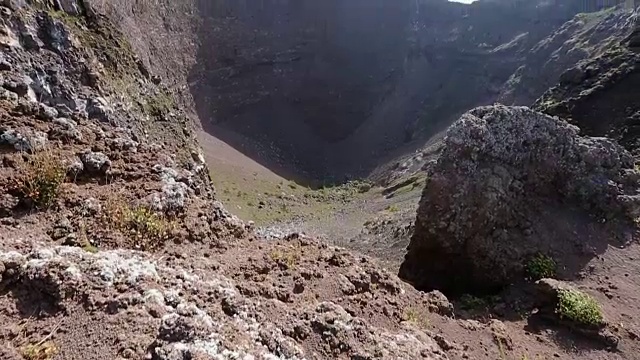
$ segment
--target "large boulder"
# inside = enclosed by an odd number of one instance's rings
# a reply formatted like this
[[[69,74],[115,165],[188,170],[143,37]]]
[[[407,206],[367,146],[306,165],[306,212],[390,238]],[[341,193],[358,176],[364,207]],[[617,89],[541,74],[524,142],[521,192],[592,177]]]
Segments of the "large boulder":
[[[441,157],[430,170],[417,215],[415,230],[399,275],[421,289],[439,289],[451,292],[474,292],[491,291],[524,277],[527,261],[540,252],[553,257],[561,267],[580,260],[581,256],[593,256],[598,243],[612,240],[596,231],[598,226],[611,226],[619,221],[637,217],[639,208],[638,181],[640,175],[634,168],[634,161],[627,151],[609,139],[578,136],[579,129],[560,119],[536,112],[526,107],[512,107],[494,105],[474,109],[464,114],[448,131]]]

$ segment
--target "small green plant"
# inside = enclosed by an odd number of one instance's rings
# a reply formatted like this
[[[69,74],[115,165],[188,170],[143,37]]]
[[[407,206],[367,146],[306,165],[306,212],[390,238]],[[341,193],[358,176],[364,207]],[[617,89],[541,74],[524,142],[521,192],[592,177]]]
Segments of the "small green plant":
[[[430,325],[427,315],[423,312],[417,309],[411,307],[404,310],[404,317],[407,321],[415,324],[421,328],[428,328]]]
[[[564,289],[558,291],[558,302],[556,312],[561,319],[567,319],[581,325],[596,327],[602,325],[604,321],[600,306],[595,299],[587,294],[577,290],[571,289]]]
[[[50,342],[42,342],[44,343],[29,344],[23,347],[21,353],[24,359],[29,360],[48,360],[53,358],[57,352],[57,348],[54,343]]]
[[[43,151],[31,155],[21,168],[21,175],[16,179],[13,187],[23,201],[30,206],[42,209],[46,209],[50,207],[58,196],[60,192],[60,188],[66,177],[66,170],[61,158],[50,151]]]
[[[526,269],[527,274],[531,279],[536,280],[547,278],[553,278],[556,274],[556,270],[557,266],[555,261],[550,257],[546,255],[542,254],[538,254],[532,258],[531,258],[527,264]]]
[[[289,206],[285,203],[281,203],[279,207],[280,207],[280,212],[284,213],[286,214],[290,212]]]
[[[99,252],[99,249],[95,246],[90,243],[86,243],[82,245],[82,249],[85,251],[89,253],[95,254]]]
[[[395,205],[389,205],[388,207],[387,205],[386,211],[391,213],[395,213],[400,211],[400,209]]]
[[[112,199],[106,203],[104,217],[107,223],[124,233],[132,237],[134,241],[134,247],[146,250],[160,247],[164,241],[168,240],[172,231],[175,227],[175,223],[169,220],[166,216],[159,214],[144,206],[131,206],[121,199]]]

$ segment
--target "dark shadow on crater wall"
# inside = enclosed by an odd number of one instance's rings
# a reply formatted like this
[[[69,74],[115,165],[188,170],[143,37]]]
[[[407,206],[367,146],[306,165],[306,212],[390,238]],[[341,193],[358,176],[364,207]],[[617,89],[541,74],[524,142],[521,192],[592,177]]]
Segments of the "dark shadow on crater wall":
[[[204,129],[274,171],[286,175],[286,169],[291,168],[306,177],[341,180],[350,172],[355,176],[364,174],[375,162],[368,158],[362,159],[355,153],[369,153],[373,150],[369,144],[351,144],[353,135],[371,116],[376,105],[395,85],[404,56],[405,27],[409,22],[409,8],[390,1],[296,1],[280,3],[258,2],[241,3],[220,0],[200,2],[199,9],[204,16],[199,35],[202,40],[197,65],[191,72],[190,83]],[[379,37],[385,28],[387,34]]]
[[[460,113],[472,107],[493,102],[498,96],[497,90],[519,66],[516,54],[520,47],[498,54],[478,48],[479,43],[497,46],[526,30],[530,34],[521,47],[534,44],[568,18],[568,14],[548,16],[557,10],[548,10],[543,14],[527,1],[516,1],[516,6],[497,3],[466,5],[444,1],[384,0],[342,0],[252,1],[200,0],[197,5],[202,18],[198,33],[200,44],[196,65],[190,71],[189,84],[204,130],[280,175],[298,180],[315,179],[342,181],[350,177],[362,177],[400,148],[416,148],[433,134],[443,129]],[[450,35],[474,27],[473,34]]]

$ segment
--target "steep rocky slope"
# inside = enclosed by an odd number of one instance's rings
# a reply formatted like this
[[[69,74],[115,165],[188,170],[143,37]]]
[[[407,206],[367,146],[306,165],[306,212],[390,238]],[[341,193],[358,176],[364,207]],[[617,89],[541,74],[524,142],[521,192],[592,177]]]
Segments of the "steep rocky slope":
[[[418,292],[378,266],[376,261],[294,235],[282,240],[265,241],[216,202],[191,124],[168,89],[164,89],[134,54],[126,40],[109,19],[85,4],[84,12],[67,11],[41,2],[3,2],[0,8],[2,57],[1,62],[0,143],[2,147],[0,233],[0,284],[1,358],[6,359],[109,359],[284,358],[288,359],[319,358],[455,359],[500,354],[488,328],[451,319],[451,304],[439,293],[426,294]],[[432,326],[450,329],[456,340],[428,329]]]
[[[161,360],[258,358],[265,359],[528,359],[537,358],[634,359],[638,353],[637,293],[635,252],[610,248],[599,258],[588,258],[582,280],[569,285],[548,278],[517,293],[488,298],[465,297],[451,302],[439,291],[421,292],[383,268],[378,260],[294,233],[267,240],[219,204],[196,138],[197,124],[190,118],[190,104],[204,105],[200,96],[223,95],[191,83],[191,92],[178,92],[191,80],[207,79],[189,66],[200,60],[194,39],[208,20],[204,10],[220,14],[243,3],[214,2],[36,1],[0,1],[0,142],[2,161],[0,165],[0,337],[0,359],[146,359]],[[587,329],[562,323],[554,312],[562,291],[577,291],[574,287],[591,292],[603,306],[604,320]],[[593,165],[606,180],[623,167],[631,175],[625,152],[611,145],[609,163]],[[469,9],[440,2],[424,2],[427,9]],[[613,190],[597,179],[593,199]],[[484,2],[479,11],[506,9],[502,3]],[[225,33],[237,19],[230,12],[223,20],[232,23],[217,30]],[[393,183],[387,195],[403,188]],[[443,147],[426,151],[433,158]],[[281,11],[282,2],[273,2],[273,8]],[[611,144],[597,138],[592,144]],[[391,47],[391,38],[379,43]],[[370,224],[371,233],[378,231],[376,224]],[[275,24],[258,22],[267,29]]]

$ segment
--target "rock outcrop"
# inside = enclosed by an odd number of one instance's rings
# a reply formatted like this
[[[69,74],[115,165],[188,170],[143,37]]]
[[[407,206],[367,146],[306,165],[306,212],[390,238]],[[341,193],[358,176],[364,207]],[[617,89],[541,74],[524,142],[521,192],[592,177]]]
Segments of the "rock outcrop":
[[[636,217],[640,208],[640,196],[638,192],[640,173],[634,169],[634,161],[630,154],[612,140],[578,136],[579,129],[562,120],[526,108],[497,105],[477,108],[464,114],[448,131],[441,157],[429,173],[418,211],[415,230],[399,275],[422,289],[434,288],[452,292],[492,291],[524,277],[523,272],[528,260],[537,253],[545,253],[564,265],[577,261],[590,240],[606,244],[608,237],[591,239],[585,234],[572,234],[573,226],[580,227],[606,220],[629,219]],[[563,229],[552,226],[561,221]]]
[[[0,250],[0,286],[11,289],[13,295],[0,301],[3,311],[0,318],[5,326],[20,316],[20,310],[37,307],[48,312],[26,326],[54,324],[54,314],[64,314],[64,331],[49,337],[56,345],[55,355],[62,359],[133,359],[150,358],[160,360],[213,359],[290,359],[350,357],[355,358],[413,359],[446,360],[451,355],[460,356],[464,353],[450,342],[445,352],[431,332],[419,329],[407,322],[395,328],[380,327],[353,311],[365,311],[379,303],[387,307],[390,316],[401,316],[403,306],[416,306],[411,302],[424,301],[426,307],[434,301],[412,290],[405,292],[400,281],[370,262],[355,264],[354,259],[337,249],[320,247],[308,240],[294,240],[279,247],[286,250],[293,244],[302,257],[290,264],[274,256],[246,263],[242,260],[234,263],[242,280],[237,281],[223,274],[219,260],[201,258],[162,260],[145,253],[126,250],[103,251],[93,254],[75,247],[37,247],[26,253]],[[289,277],[260,278],[265,271],[274,275],[294,272],[299,278],[293,285],[285,282]],[[23,357],[8,355],[14,346],[5,344],[0,352],[3,359],[16,360]],[[99,326],[100,331],[76,332],[75,326]],[[336,292],[324,292],[328,283],[342,288]],[[379,299],[365,305],[374,292]],[[253,244],[248,243],[245,251],[252,252]],[[325,278],[327,265],[332,275]],[[9,337],[3,332],[0,339]]]

